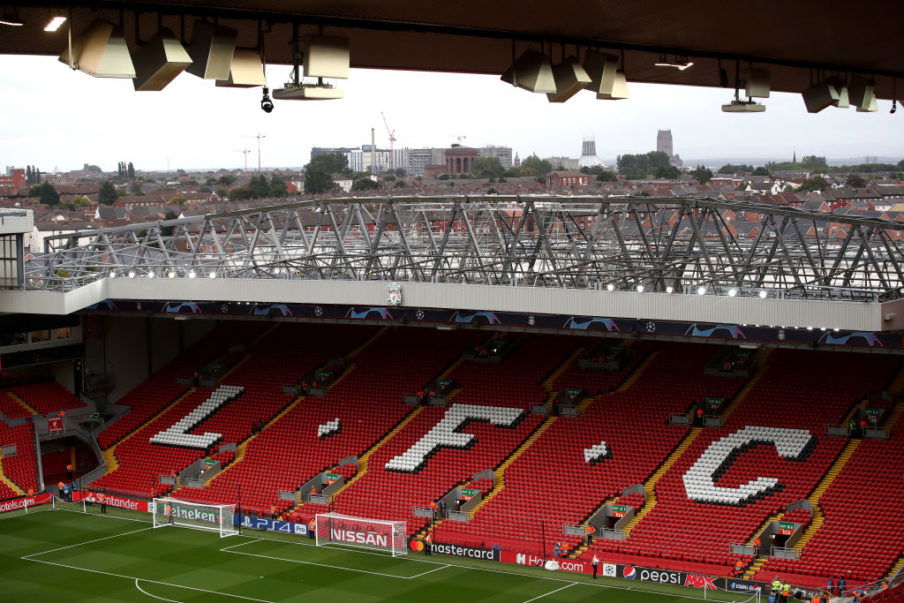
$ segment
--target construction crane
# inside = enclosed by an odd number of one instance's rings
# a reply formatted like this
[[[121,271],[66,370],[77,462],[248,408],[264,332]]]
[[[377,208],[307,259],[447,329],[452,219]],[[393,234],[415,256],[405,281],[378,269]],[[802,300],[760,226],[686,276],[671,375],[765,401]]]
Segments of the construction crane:
[[[389,138],[390,148],[390,161],[391,171],[396,169],[395,161],[394,148],[394,144],[396,140],[395,131],[391,129],[386,118],[384,113],[380,112]]]
[[[244,148],[246,149],[240,149],[235,151],[241,153],[242,153],[244,158],[244,171],[247,171],[247,159],[248,155],[251,151],[250,149]]]

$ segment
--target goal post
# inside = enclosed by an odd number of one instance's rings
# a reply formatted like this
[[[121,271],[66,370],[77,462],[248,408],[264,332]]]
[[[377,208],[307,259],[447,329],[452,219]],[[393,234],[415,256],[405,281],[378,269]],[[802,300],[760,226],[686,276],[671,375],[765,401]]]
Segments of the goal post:
[[[238,530],[234,525],[234,518],[235,504],[229,504],[225,505],[198,503],[166,497],[166,498],[154,498],[152,511],[154,528],[169,526],[175,526],[208,531],[218,532],[221,538],[239,534]]]
[[[390,553],[394,557],[407,555],[407,543],[406,522],[373,519],[350,516],[336,513],[322,513],[315,516],[315,533],[317,546],[339,545],[362,548]]]

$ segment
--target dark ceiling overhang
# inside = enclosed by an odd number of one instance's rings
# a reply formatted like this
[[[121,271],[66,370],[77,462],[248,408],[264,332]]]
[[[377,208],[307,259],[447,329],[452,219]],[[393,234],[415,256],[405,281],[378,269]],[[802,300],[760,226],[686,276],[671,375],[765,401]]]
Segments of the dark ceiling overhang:
[[[320,32],[350,38],[352,67],[500,74],[511,64],[513,55],[529,47],[546,50],[556,63],[562,56],[595,48],[624,53],[624,67],[629,81],[717,87],[734,85],[737,64],[743,73],[751,64],[770,68],[772,91],[800,92],[823,76],[865,75],[875,79],[878,98],[904,97],[904,37],[901,33],[904,5],[898,0],[876,0],[866,3],[801,0],[763,0],[746,2],[718,0],[597,0],[445,2],[422,0],[245,0],[225,1],[210,0],[162,1],[152,2],[56,2],[7,4],[27,23],[22,27],[1,27],[0,53],[58,55],[66,46],[65,28],[54,34],[43,33],[43,26],[53,14],[69,15],[76,33],[97,17],[121,23],[130,47],[152,36],[161,24],[187,39],[196,18],[216,20],[239,30],[239,46],[256,47],[259,27],[264,28],[267,63],[291,64],[293,23],[302,34]],[[689,58],[695,65],[684,71],[652,65],[661,56]]]

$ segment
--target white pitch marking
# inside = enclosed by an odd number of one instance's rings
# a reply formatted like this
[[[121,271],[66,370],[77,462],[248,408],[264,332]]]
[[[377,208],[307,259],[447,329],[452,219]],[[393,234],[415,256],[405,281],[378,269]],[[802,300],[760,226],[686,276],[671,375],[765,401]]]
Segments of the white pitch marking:
[[[576,581],[546,593],[527,600],[522,603],[529,603],[561,591],[576,585]]]
[[[138,590],[144,594],[148,596],[159,600],[166,601],[172,603],[182,603],[182,602],[158,596],[150,593],[146,591],[140,586],[138,577],[135,580],[135,585]]]

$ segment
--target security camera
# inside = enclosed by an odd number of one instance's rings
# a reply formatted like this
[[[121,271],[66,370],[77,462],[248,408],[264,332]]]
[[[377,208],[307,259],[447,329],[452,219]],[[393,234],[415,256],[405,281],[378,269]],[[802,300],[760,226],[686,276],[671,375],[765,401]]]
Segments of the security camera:
[[[269,95],[269,89],[265,87],[263,90],[263,94],[260,105],[262,110],[266,113],[272,112],[274,105]]]

